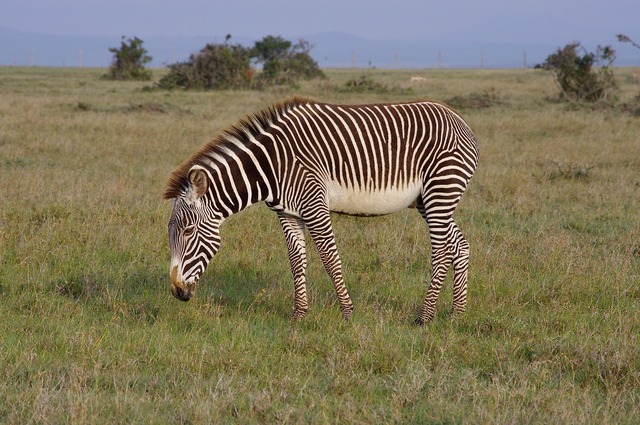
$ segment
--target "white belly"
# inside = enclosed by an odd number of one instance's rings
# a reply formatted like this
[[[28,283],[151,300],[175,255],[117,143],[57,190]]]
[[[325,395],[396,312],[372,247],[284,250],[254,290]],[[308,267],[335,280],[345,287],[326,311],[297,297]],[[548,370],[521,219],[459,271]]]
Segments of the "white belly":
[[[416,181],[400,187],[394,188],[389,188],[379,191],[371,191],[359,188],[348,188],[341,186],[338,182],[332,181],[327,185],[328,193],[328,204],[331,211],[355,215],[382,215],[396,212],[409,206],[416,200],[420,193],[421,185]]]

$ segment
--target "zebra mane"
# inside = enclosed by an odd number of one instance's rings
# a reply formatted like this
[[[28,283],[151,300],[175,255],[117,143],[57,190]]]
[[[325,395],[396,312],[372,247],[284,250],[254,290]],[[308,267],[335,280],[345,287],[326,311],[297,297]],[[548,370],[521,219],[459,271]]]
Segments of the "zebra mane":
[[[262,130],[270,126],[279,116],[297,106],[315,102],[311,99],[298,96],[279,102],[254,114],[249,115],[220,133],[217,137],[205,145],[197,152],[184,162],[175,170],[171,174],[164,193],[163,198],[167,200],[184,196],[189,185],[188,178],[189,170],[195,165],[205,165],[209,156],[213,153],[230,138],[236,139],[242,141],[246,141],[253,137],[257,137]]]

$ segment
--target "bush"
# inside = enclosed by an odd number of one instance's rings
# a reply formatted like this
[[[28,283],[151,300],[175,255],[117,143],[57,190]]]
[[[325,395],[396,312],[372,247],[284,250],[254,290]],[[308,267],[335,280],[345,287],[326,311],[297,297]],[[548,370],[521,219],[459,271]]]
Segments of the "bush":
[[[499,101],[495,93],[488,91],[481,92],[475,92],[460,96],[455,96],[444,101],[446,104],[453,108],[460,109],[471,109],[475,110],[489,108],[499,103]]]
[[[340,93],[360,93],[364,94],[367,93],[383,95],[387,95],[389,94],[406,96],[413,93],[413,89],[409,87],[391,86],[378,82],[366,74],[362,74],[358,77],[355,77],[348,80],[342,86],[334,86],[333,90]]]
[[[279,36],[266,36],[260,41],[256,42],[253,51],[253,55],[257,63],[263,63],[263,69],[259,79],[266,85],[272,85],[293,84],[301,79],[311,79],[325,76],[316,63],[310,55],[311,46],[308,42],[301,40],[295,45]]]
[[[151,72],[145,68],[145,65],[151,61],[152,57],[147,54],[147,50],[143,46],[143,41],[137,37],[126,39],[123,35],[120,48],[109,48],[109,51],[114,54],[113,60],[109,70],[109,74],[105,75],[106,78],[117,80],[151,80]]]
[[[372,92],[383,93],[388,91],[388,89],[385,85],[375,81],[366,75],[363,74],[359,77],[350,79],[346,82],[344,87],[344,91],[351,92],[356,92],[360,93],[367,92]]]
[[[310,45],[302,40],[296,45],[280,37],[267,36],[261,41],[257,42],[253,48],[247,48],[240,45],[228,45],[229,34],[223,44],[209,44],[197,54],[191,55],[188,61],[169,66],[169,73],[162,78],[158,84],[160,88],[171,89],[175,88],[196,89],[231,89],[252,88],[283,84],[293,84],[301,79],[308,79],[325,76],[309,54]],[[255,79],[256,72],[251,66],[252,59],[256,64],[263,63],[262,72]]]
[[[562,49],[558,49],[556,53],[549,55],[543,64],[535,67],[551,70],[555,73],[556,80],[561,90],[561,95],[564,99],[572,101],[587,101],[591,102],[607,100],[613,96],[616,86],[613,76],[612,65],[615,58],[615,51],[609,46],[598,46],[595,53],[587,52],[576,42],[567,45]],[[583,53],[581,57],[579,52]]]
[[[251,86],[253,78],[253,71],[250,64],[251,58],[251,50],[240,45],[230,45],[226,44],[207,44],[199,53],[191,55],[188,61],[175,64],[169,66],[169,73],[158,82],[159,87],[167,89],[179,88],[192,89],[206,89],[247,88]]]
[[[640,117],[640,94],[637,94],[631,101],[623,103],[621,106],[622,111],[630,114],[635,117]]]

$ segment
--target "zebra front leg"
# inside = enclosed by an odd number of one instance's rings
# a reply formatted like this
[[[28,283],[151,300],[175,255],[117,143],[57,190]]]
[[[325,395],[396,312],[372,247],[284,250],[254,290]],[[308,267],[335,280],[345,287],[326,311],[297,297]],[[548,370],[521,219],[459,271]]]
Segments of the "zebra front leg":
[[[349,319],[352,315],[353,309],[353,304],[348,293],[343,277],[341,266],[341,261],[339,257],[331,224],[328,208],[325,207],[315,211],[316,215],[313,220],[307,220],[306,223],[310,234],[318,251],[326,271],[329,275],[333,283],[337,296],[342,314],[345,319]]]
[[[288,255],[294,282],[294,311],[292,317],[294,319],[300,319],[304,317],[309,310],[306,287],[306,269],[307,265],[304,228],[305,228],[304,222],[298,218],[278,213],[278,217],[285,236],[288,250]]]

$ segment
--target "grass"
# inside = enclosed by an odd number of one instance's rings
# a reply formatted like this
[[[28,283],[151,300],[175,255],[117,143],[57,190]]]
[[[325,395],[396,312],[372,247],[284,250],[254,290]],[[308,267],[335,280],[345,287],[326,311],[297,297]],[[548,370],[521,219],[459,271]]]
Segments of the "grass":
[[[243,116],[294,93],[281,89],[261,92],[167,92],[144,89],[149,83],[122,83],[100,80],[103,70],[78,69],[0,68],[0,317],[0,422],[9,423],[248,423],[636,423],[640,421],[640,219],[640,120],[620,107],[576,107],[552,101],[557,94],[551,75],[538,70],[369,70],[366,77],[394,90],[350,92],[340,88],[363,73],[358,70],[328,70],[329,80],[302,84],[295,93],[335,102],[367,102],[421,98],[462,100],[458,107],[480,139],[480,166],[455,216],[472,247],[468,313],[454,320],[449,317],[451,290],[448,284],[440,298],[435,321],[422,329],[411,325],[424,297],[429,270],[429,246],[426,226],[414,210],[379,218],[333,217],[346,280],[356,307],[352,321],[343,322],[330,283],[315,252],[310,253],[309,280],[311,311],[302,322],[290,322],[293,293],[284,240],[275,216],[263,206],[254,206],[224,223],[222,249],[208,269],[193,301],[181,304],[169,295],[166,226],[172,205],[160,199],[170,171],[216,133]],[[621,106],[633,99],[640,90],[629,69],[618,70]]]

